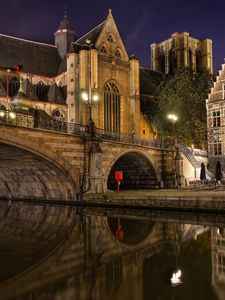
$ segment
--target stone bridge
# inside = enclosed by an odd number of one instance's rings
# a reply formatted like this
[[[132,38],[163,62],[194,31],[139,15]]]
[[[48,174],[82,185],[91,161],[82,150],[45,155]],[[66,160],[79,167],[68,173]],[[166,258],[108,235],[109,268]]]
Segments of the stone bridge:
[[[36,128],[23,127],[10,124],[1,123],[0,126],[0,197],[27,198],[62,199],[75,199],[83,192],[103,192],[109,189],[115,189],[114,170],[122,170],[124,174],[124,178],[121,185],[121,189],[148,189],[155,188],[162,184],[170,188],[174,183],[174,160],[173,151],[161,148],[155,144],[147,145],[130,140],[125,140],[108,138],[102,134],[88,134],[81,129],[79,132],[72,133]]]

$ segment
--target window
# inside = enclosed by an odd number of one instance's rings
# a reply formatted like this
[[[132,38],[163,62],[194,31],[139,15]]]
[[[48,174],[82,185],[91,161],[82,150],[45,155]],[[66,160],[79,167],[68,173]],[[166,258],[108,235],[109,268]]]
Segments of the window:
[[[115,52],[115,56],[119,58],[121,58],[121,54],[119,50],[117,49]]]
[[[11,97],[17,94],[19,89],[20,85],[19,79],[16,77],[14,77],[10,80],[9,85],[9,96]]]
[[[219,127],[220,125],[220,111],[214,111],[213,114],[213,127]]]
[[[112,35],[109,35],[107,39],[110,43],[113,43],[114,41]]]
[[[101,45],[100,52],[106,54],[107,53],[106,48],[104,45],[102,47]]]
[[[221,155],[222,153],[221,141],[214,141],[214,155]]]
[[[104,128],[107,130],[119,132],[120,130],[120,95],[119,91],[117,87],[114,82],[110,82],[108,83],[107,83],[104,89]]]
[[[40,101],[41,100],[45,100],[47,99],[48,87],[49,86],[47,86],[41,81],[39,81],[36,86],[36,94]]]
[[[52,116],[55,120],[60,121],[64,121],[64,116],[62,112],[57,109],[54,111],[53,110]]]

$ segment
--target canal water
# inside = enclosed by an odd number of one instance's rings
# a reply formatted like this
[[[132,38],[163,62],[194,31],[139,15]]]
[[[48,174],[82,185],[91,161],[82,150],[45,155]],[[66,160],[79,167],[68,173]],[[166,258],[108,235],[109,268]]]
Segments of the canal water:
[[[112,300],[156,300],[193,299],[203,300],[225,299],[225,218],[221,215],[194,215],[169,212],[144,210],[114,210],[99,208],[78,207],[44,204],[39,205],[22,202],[13,202],[1,201],[0,216],[0,299],[37,300]]]

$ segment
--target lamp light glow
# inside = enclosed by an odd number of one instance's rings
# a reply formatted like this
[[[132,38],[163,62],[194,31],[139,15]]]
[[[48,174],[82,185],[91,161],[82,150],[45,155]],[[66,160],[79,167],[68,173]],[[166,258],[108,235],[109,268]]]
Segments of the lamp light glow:
[[[5,112],[4,111],[0,111],[0,117],[4,117],[5,116]]]
[[[100,99],[99,98],[98,94],[94,94],[92,98],[93,100],[94,101],[96,102]]]
[[[169,120],[173,121],[171,122],[175,122],[179,119],[178,118],[175,114],[168,114],[168,116],[167,116]]]
[[[11,112],[10,111],[9,116],[11,119],[15,119],[16,118],[16,114],[13,112]]]
[[[88,101],[88,93],[84,91],[81,93],[81,97],[84,101]]]
[[[181,270],[177,270],[177,272],[173,273],[171,278],[170,280],[172,285],[174,286],[178,285],[182,283],[181,280],[182,273]]]

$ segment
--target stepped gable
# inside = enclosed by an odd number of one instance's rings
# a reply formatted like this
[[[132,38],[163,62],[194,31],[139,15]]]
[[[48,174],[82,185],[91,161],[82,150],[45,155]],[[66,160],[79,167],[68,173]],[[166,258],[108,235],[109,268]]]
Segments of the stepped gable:
[[[2,81],[0,81],[0,96],[2,97],[6,97],[7,95],[5,87]]]
[[[61,59],[55,46],[50,45],[17,38],[0,34],[0,68],[10,68],[16,65],[22,65],[22,72],[46,76],[51,77],[56,76],[61,62]]]
[[[28,78],[24,80],[23,80],[22,84],[24,93],[28,96],[27,97],[33,100],[38,100],[38,98],[36,94],[35,90]]]
[[[220,100],[224,100],[225,98],[225,64],[222,65],[222,70],[219,71],[219,75],[217,76],[216,77],[216,82],[215,80],[214,85],[211,89],[211,92],[208,97],[207,101],[210,102],[218,101]]]
[[[55,84],[57,83],[55,83],[51,85],[48,92],[48,100],[49,102],[53,102],[59,104],[65,104],[65,101],[57,85]]]

